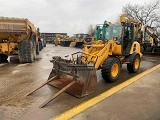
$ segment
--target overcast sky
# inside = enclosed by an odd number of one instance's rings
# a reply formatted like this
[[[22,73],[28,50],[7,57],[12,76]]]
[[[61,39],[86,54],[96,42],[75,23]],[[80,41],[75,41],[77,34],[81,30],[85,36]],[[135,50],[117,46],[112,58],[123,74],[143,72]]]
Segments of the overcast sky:
[[[122,7],[126,5],[127,3],[138,4],[142,4],[146,3],[153,2],[153,0],[0,0],[0,16],[8,17],[12,17],[27,18],[37,27],[39,27],[41,32],[45,32],[64,33],[68,33],[68,35],[72,35],[76,33],[86,33],[89,25],[92,24],[94,25],[102,23],[105,20],[112,22],[114,22],[117,18],[122,12]]]

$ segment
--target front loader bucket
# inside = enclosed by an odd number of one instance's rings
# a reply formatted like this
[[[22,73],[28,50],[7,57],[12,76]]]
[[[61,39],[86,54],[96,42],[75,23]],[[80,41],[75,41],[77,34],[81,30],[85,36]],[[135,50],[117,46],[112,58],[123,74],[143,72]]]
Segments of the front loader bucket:
[[[53,60],[50,62],[53,62],[53,68],[50,74],[48,79],[49,79],[55,76],[58,76],[58,78],[53,80],[50,82],[48,84],[53,86],[59,89],[62,89],[70,83],[71,83],[74,81],[75,81],[73,85],[72,85],[64,91],[70,94],[79,98],[80,98],[87,95],[92,93],[96,90],[97,80],[96,71],[93,66],[88,66],[81,64],[75,64],[73,63],[69,60],[62,59],[61,57],[53,57]]]
[[[77,59],[77,62],[70,60],[62,59],[62,58],[58,56],[54,56],[52,61],[51,59],[51,61],[53,64],[53,68],[51,72],[47,81],[38,86],[26,95],[26,96],[30,95],[34,92],[41,88],[47,84],[51,85],[59,89],[60,89],[57,93],[47,100],[40,106],[41,108],[56,98],[61,94],[64,92],[66,92],[70,94],[79,98],[80,98],[89,94],[93,93],[96,89],[97,82],[96,71],[94,68],[94,66],[90,66],[82,64],[76,64],[81,60]],[[78,55],[77,58],[79,58]]]
[[[71,42],[72,41],[65,40],[64,41],[60,41],[60,45],[65,47],[69,47]]]
[[[80,48],[82,48],[82,45],[85,43],[83,42],[76,42],[75,47]]]

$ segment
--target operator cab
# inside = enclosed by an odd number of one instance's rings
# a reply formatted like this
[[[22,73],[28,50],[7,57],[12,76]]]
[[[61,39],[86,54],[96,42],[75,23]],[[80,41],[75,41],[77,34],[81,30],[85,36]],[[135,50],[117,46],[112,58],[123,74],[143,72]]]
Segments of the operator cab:
[[[96,34],[96,38],[97,40],[99,39],[104,41],[105,44],[108,40],[115,40],[117,44],[121,46],[121,49],[122,55],[129,55],[132,43],[134,40],[134,25],[132,24],[127,23],[119,24],[106,24],[105,22],[106,25],[103,24],[103,26],[97,26]]]
[[[122,45],[123,49],[122,47],[123,53],[122,51],[123,55],[129,55],[132,44],[134,40],[134,26],[135,28],[134,24],[127,23],[123,23],[125,24],[122,24]]]

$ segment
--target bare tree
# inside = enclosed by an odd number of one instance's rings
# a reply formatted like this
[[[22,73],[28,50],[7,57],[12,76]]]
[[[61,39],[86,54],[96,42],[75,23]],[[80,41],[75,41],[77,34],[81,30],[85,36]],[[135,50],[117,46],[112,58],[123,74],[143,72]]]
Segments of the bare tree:
[[[143,5],[133,4],[135,5],[130,4],[130,3],[123,7],[123,12],[127,15],[133,18],[138,20],[139,21],[144,24],[146,24],[150,26],[155,25],[153,26],[157,26],[157,24],[160,24],[159,21],[160,23],[160,16],[157,16],[160,14],[158,14],[160,11],[159,12],[160,8],[160,1],[158,0],[157,1],[147,4]]]
[[[95,32],[95,28],[92,24],[90,25],[89,25],[87,33],[91,36],[94,36]]]

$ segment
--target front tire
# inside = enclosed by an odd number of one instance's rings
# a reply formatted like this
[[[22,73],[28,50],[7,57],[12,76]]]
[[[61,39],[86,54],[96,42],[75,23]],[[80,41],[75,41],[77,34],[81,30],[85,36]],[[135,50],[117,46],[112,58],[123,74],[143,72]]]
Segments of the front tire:
[[[106,82],[110,82],[111,83],[116,81],[119,76],[120,72],[120,65],[121,67],[120,63],[121,64],[119,59],[115,57],[111,57],[107,59],[106,59],[102,66],[101,73],[103,78]]]

